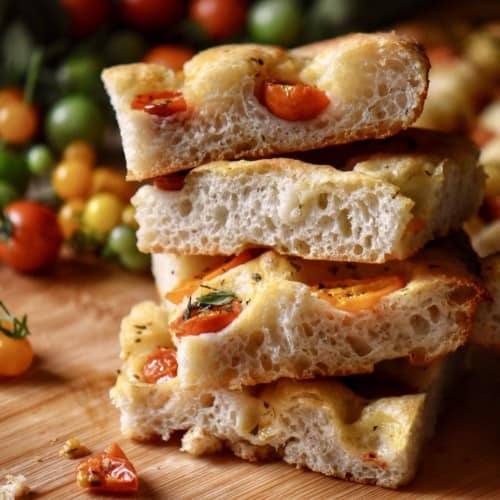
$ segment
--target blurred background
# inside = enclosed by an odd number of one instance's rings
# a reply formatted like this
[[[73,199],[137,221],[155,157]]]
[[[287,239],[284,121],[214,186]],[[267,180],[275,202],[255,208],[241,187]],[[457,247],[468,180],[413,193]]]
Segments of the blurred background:
[[[112,260],[133,272],[149,269],[149,259],[136,250],[134,213],[129,201],[137,186],[124,180],[124,164],[117,127],[100,79],[100,71],[107,66],[143,61],[159,64],[176,71],[199,50],[222,43],[253,42],[291,47],[356,31],[395,30],[422,43],[428,52],[432,65],[429,95],[419,126],[468,133],[482,149],[481,161],[485,164],[489,175],[486,202],[477,218],[469,224],[470,232],[476,232],[500,217],[500,0],[452,2],[406,0],[381,1],[359,0],[48,0],[27,1],[0,0],[0,208],[4,209],[17,200],[30,199],[45,204],[55,213],[67,252],[73,255],[90,255]]]

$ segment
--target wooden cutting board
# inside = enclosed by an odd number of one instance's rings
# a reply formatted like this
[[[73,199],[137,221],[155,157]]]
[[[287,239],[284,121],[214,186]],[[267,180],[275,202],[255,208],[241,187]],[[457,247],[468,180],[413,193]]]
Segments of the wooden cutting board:
[[[261,499],[384,498],[500,498],[500,381],[499,376],[469,373],[458,385],[438,426],[438,433],[426,450],[419,475],[412,485],[397,492],[339,481],[281,463],[251,464],[225,454],[204,458],[194,458],[178,451],[178,442],[165,445],[141,444],[126,440],[120,435],[117,411],[109,404],[108,393],[119,365],[117,334],[120,320],[135,302],[156,298],[151,278],[134,276],[103,265],[63,262],[49,275],[34,277],[19,276],[7,268],[0,268],[0,297],[15,314],[28,313],[36,359],[30,372],[19,379],[0,382],[0,476],[7,473],[24,474],[35,493],[30,498],[69,499],[90,497],[75,485],[75,461],[58,458],[58,450],[66,439],[76,436],[95,453],[114,441],[119,442],[140,473],[140,499],[243,498]]]

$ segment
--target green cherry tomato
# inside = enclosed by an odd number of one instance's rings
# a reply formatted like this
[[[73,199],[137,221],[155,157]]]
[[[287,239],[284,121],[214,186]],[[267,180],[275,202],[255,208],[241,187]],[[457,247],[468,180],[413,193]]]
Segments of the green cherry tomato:
[[[24,193],[28,183],[30,175],[25,159],[20,153],[5,147],[0,147],[0,180],[5,181],[13,187],[20,193]]]
[[[34,145],[27,151],[26,158],[27,164],[29,169],[32,174],[37,175],[42,175],[47,173],[51,171],[55,165],[55,160],[51,151],[49,147],[42,144]]]
[[[0,180],[0,210],[1,210],[8,205],[21,197],[15,188],[7,182]]]
[[[252,7],[249,13],[248,20],[248,26],[250,34],[256,42],[269,44],[284,45],[291,45],[298,41],[302,26],[302,18],[303,14],[298,0],[258,0]]]
[[[135,272],[144,272],[150,269],[150,256],[141,252],[137,249],[130,252],[120,254],[120,262],[127,270]]]
[[[91,99],[83,95],[70,95],[56,102],[49,112],[46,118],[46,132],[51,145],[57,149],[62,149],[70,143],[76,140],[82,140],[90,143],[94,145],[99,145],[103,138],[105,127],[105,118],[99,106]]]
[[[141,61],[144,55],[148,51],[148,46],[144,38],[135,32],[123,30],[125,31],[118,31],[111,35],[104,49],[104,52],[107,65],[111,65],[126,64]]]
[[[131,253],[137,250],[137,241],[135,231],[129,226],[122,224],[113,228],[109,234],[107,244],[110,251],[115,254],[119,255],[127,253]]]
[[[62,90],[66,93],[81,93],[89,95],[93,95],[101,90],[102,86],[100,75],[103,65],[102,61],[96,56],[85,54],[86,55],[74,56],[65,61],[58,69],[56,73],[56,78]]]

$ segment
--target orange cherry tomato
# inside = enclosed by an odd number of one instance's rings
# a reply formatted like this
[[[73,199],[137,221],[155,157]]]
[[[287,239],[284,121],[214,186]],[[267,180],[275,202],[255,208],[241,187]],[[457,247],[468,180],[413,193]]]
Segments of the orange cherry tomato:
[[[24,144],[34,138],[38,130],[39,121],[39,117],[35,108],[31,105],[22,100],[18,100],[14,98],[10,99],[4,97],[4,101],[0,106],[0,139],[12,144]]]
[[[184,185],[184,179],[188,172],[175,172],[175,173],[163,176],[158,177],[154,179],[154,185],[159,189],[167,191],[177,191],[182,189]]]
[[[240,300],[234,299],[227,304],[204,307],[196,307],[188,308],[185,313],[171,323],[170,327],[174,335],[180,337],[218,332],[227,326],[238,317],[242,310]]]
[[[500,219],[500,195],[494,196],[487,196],[484,200],[479,213],[480,215],[485,221],[490,222]]]
[[[18,201],[9,205],[4,209],[3,216],[0,222],[0,260],[21,272],[34,272],[50,265],[57,259],[63,239],[56,214],[46,206],[38,203],[27,201]]]
[[[177,91],[160,91],[146,94],[140,94],[135,97],[131,104],[131,108],[135,110],[143,110],[147,113],[162,117],[166,117],[186,110],[187,106],[184,98],[181,92]]]
[[[172,23],[178,19],[183,11],[183,0],[120,0],[119,4],[122,16],[129,25],[144,31],[153,30],[164,27]]]
[[[20,375],[27,371],[31,365],[33,360],[33,351],[30,341],[26,338],[13,338],[0,331],[0,377],[12,377]],[[10,329],[10,325],[5,322],[0,320],[0,324],[3,328]]]
[[[6,102],[15,101],[23,101],[23,93],[21,89],[13,87],[4,88],[0,89],[0,109]]]
[[[245,24],[247,13],[247,2],[244,0],[191,0],[190,5],[190,17],[202,27],[210,37],[215,40],[234,36],[240,33],[243,29]]]
[[[278,117],[288,121],[302,121],[312,119],[316,117],[329,105],[330,101],[327,95],[321,90],[316,87],[300,83],[284,83],[269,81],[265,81],[262,86],[261,93],[261,100],[271,113]]]
[[[176,378],[178,366],[176,352],[174,349],[160,348],[148,357],[142,369],[142,379],[144,382],[153,384],[165,379]]]
[[[62,3],[67,12],[70,19],[70,26],[72,35],[79,37],[87,35],[96,31],[108,21],[112,10],[112,6],[110,0],[62,0]]]
[[[159,45],[154,47],[144,56],[143,61],[147,63],[162,65],[163,66],[174,71],[178,71],[182,69],[185,62],[186,62],[194,56],[195,52],[190,48],[182,46],[170,45]]]
[[[395,275],[387,275],[370,278],[360,279],[348,279],[335,282],[326,283],[316,288],[315,294],[322,299],[327,301],[335,308],[350,312],[355,312],[373,307],[385,296],[405,286],[406,282],[399,276]]]
[[[80,462],[77,468],[77,484],[82,487],[87,488],[92,492],[115,493],[134,493],[138,491],[138,478],[135,468],[118,445],[115,443],[105,449],[104,452],[90,457]]]
[[[203,281],[207,281],[216,277],[226,272],[231,269],[243,264],[256,257],[256,252],[251,250],[247,250],[233,257],[222,265],[208,272],[197,278],[188,279],[181,281],[177,287],[166,294],[165,298],[174,304],[180,304],[184,298],[191,295],[200,285]]]

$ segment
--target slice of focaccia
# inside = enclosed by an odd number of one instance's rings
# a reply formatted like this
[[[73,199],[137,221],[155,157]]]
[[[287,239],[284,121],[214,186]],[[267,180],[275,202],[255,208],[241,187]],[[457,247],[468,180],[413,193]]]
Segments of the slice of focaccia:
[[[176,355],[174,343],[165,333],[168,329],[168,318],[164,309],[150,302],[137,305],[122,322],[121,339],[123,365],[111,395],[113,403],[121,411],[121,429],[126,436],[138,439],[147,439],[159,436],[167,442],[174,431],[187,431],[182,440],[182,449],[196,456],[217,451],[225,446],[242,458],[253,461],[280,457],[288,463],[304,466],[321,473],[358,482],[390,487],[396,487],[410,481],[415,473],[423,443],[432,430],[442,393],[454,363],[449,359],[437,361],[427,368],[404,367],[400,378],[401,366],[386,365],[398,387],[377,389],[370,383],[370,398],[359,394],[367,380],[349,382],[357,387],[356,392],[341,382],[331,379],[312,381],[281,380],[275,383],[244,390],[212,389],[194,390],[181,388],[174,371],[160,373],[157,380],[145,379],[145,367],[158,358],[158,345]],[[401,390],[401,384],[412,389]]]
[[[490,300],[481,304],[478,309],[474,325],[470,339],[470,343],[482,345],[482,346],[500,351],[500,253],[481,259],[481,274],[485,285],[490,295]]]
[[[390,136],[411,125],[420,114],[427,90],[428,60],[418,45],[391,34],[356,34],[289,51],[275,47],[255,45],[234,45],[215,47],[202,52],[185,64],[183,73],[178,74],[156,65],[138,64],[113,67],[103,71],[103,80],[116,112],[127,162],[128,178],[138,180],[154,177],[197,166],[213,160],[255,158],[287,152],[305,150],[362,139]]]
[[[407,356],[413,364],[424,364],[455,350],[465,342],[471,330],[475,310],[485,293],[478,280],[466,269],[467,257],[458,257],[455,250],[442,244],[426,249],[412,260],[381,265],[361,265],[290,259],[269,251],[257,257],[247,252],[200,276],[183,280],[165,295],[170,310],[170,328],[178,350],[178,379],[183,386],[239,388],[243,386],[270,382],[283,377],[300,379],[370,372],[377,362]],[[155,256],[156,266],[160,270],[162,256]]]
[[[142,186],[133,199],[139,224],[138,243],[142,251],[159,253],[170,252],[187,255],[231,255],[253,247],[269,247],[282,254],[314,259],[359,262],[382,262],[393,259],[404,259],[413,254],[428,241],[461,227],[463,221],[478,210],[483,194],[484,174],[477,162],[477,150],[467,138],[422,130],[410,130],[398,136],[384,141],[373,141],[312,154],[312,161],[338,163],[340,169],[286,158],[231,162],[216,162],[194,169],[185,178],[182,190],[166,191],[153,186]]]

